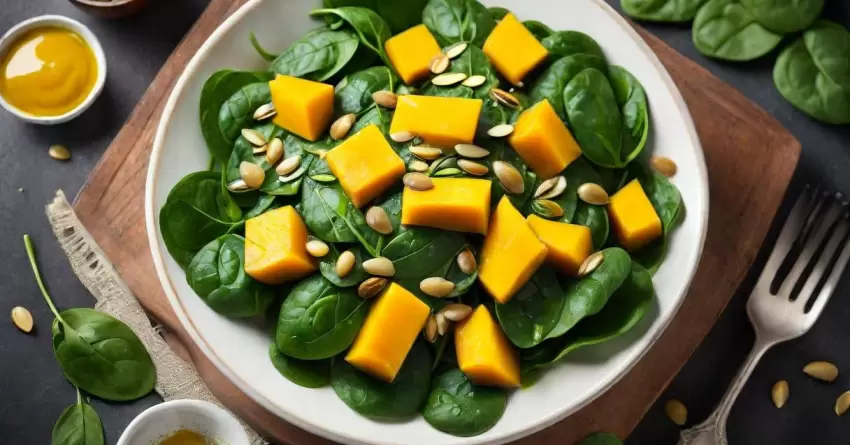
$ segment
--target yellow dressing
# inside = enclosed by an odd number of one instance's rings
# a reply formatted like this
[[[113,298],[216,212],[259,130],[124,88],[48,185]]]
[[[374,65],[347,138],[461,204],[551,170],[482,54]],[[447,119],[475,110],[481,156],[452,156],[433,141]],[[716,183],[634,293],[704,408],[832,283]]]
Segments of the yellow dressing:
[[[82,37],[68,29],[56,27],[44,27],[24,34],[12,44],[2,61],[0,81],[0,94],[13,106],[26,113],[38,116],[59,116],[72,110],[82,103],[93,89],[98,73],[98,68],[94,53]]]
[[[202,435],[193,431],[183,429],[185,430],[180,430],[169,436],[160,442],[159,445],[208,445],[211,443]]]

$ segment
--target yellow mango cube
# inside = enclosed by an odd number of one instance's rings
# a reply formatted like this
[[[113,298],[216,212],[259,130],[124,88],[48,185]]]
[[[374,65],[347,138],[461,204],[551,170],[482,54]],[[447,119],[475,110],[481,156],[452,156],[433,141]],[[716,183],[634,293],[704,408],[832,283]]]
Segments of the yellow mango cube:
[[[384,45],[387,55],[395,70],[406,84],[410,85],[428,74],[431,60],[441,52],[438,42],[424,24],[420,24],[396,35],[387,40]]]
[[[546,261],[563,273],[573,276],[578,276],[579,266],[589,257],[593,250],[591,230],[585,226],[548,220],[535,215],[529,215],[527,220],[531,228],[548,250]]]
[[[515,150],[538,176],[542,180],[548,179],[557,175],[576,159],[581,156],[581,149],[548,100],[544,99],[522,113],[515,124],[515,129],[510,137],[509,141]]]
[[[517,352],[512,346],[500,327],[484,305],[479,305],[471,316],[457,324],[455,328],[455,344],[457,359],[459,367],[474,384],[485,385],[511,388],[520,386],[520,370]]]
[[[490,220],[490,226],[482,247],[480,256],[479,281],[498,303],[507,303],[513,296],[530,278],[546,259],[548,249],[537,237],[521,214],[514,207],[507,196],[503,196]]]
[[[364,323],[345,359],[351,365],[377,378],[387,382],[393,381],[430,314],[430,308],[410,292],[397,283],[390,283],[387,289],[372,306]]]
[[[328,127],[333,114],[334,102],[334,87],[324,83],[283,75],[277,75],[275,79],[269,82],[271,97],[277,113],[273,120],[274,123],[282,128],[310,141],[315,141],[321,137]]]
[[[497,70],[510,82],[515,85],[520,85],[524,77],[547,57],[548,51],[535,37],[513,14],[509,13],[498,23],[484,43],[483,50]]]
[[[637,250],[662,235],[662,224],[660,219],[637,179],[636,178],[611,197],[608,209],[612,225],[620,243],[626,250],[631,251]]]
[[[433,178],[434,187],[424,191],[418,191],[405,187],[402,198],[402,224],[433,227],[448,230],[483,234],[487,234],[490,214],[491,181],[483,179],[461,178]]]
[[[245,272],[260,282],[271,284],[277,284],[302,278],[316,271],[315,259],[307,252],[306,247],[308,232],[302,219],[292,206],[285,206],[249,219],[245,222]]]
[[[460,143],[472,143],[474,138],[480,114],[483,104],[483,100],[477,99],[407,95],[403,95],[398,98],[398,102],[390,128],[390,133],[409,132],[424,139],[426,143],[440,147],[451,148]]]
[[[360,207],[379,196],[395,183],[401,179],[406,170],[403,160],[396,154],[376,125],[370,124],[327,153],[326,160],[330,169],[338,179],[342,188],[356,206]]]

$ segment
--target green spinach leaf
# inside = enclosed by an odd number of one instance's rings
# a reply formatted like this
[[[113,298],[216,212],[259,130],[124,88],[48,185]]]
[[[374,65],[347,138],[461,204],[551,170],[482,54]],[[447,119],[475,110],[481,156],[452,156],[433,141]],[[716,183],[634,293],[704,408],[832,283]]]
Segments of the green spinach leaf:
[[[620,4],[623,11],[631,17],[642,20],[660,22],[670,22],[679,23],[692,21],[696,15],[698,10],[706,0],[621,0]]]
[[[335,30],[327,28],[318,28],[306,34],[283,53],[272,63],[272,70],[276,73],[318,81],[325,81],[340,73],[354,58],[360,44],[359,36],[353,31],[346,29]]]
[[[422,19],[422,12],[427,0],[406,0],[402,1],[396,0],[324,0],[323,4],[325,8],[337,8],[345,6],[359,6],[368,8],[376,12],[387,22],[393,34],[398,33],[421,23]]]
[[[463,41],[471,43],[476,46],[481,47],[495,26],[495,20],[490,12],[482,4],[475,0],[429,0],[423,11],[422,21],[435,37],[441,46],[446,46]]]
[[[369,68],[348,75],[335,86],[335,115],[340,116],[351,113],[358,114],[362,113],[374,104],[372,93],[382,90],[394,91],[397,80],[391,69],[382,66]]]
[[[737,0],[710,0],[700,8],[693,23],[693,41],[698,51],[707,56],[730,61],[746,61],[758,58],[768,53],[776,47],[784,35],[772,32],[757,22],[756,17]]]
[[[522,23],[539,41],[550,35],[555,32],[549,27],[540,21],[534,20],[527,20]]]
[[[361,43],[372,50],[388,64],[389,64],[384,47],[384,44],[392,35],[389,27],[382,17],[372,10],[367,8],[355,6],[347,6],[330,9],[318,9],[311,12],[310,16],[335,16],[346,22],[356,31]]]
[[[579,443],[576,445],[623,445],[623,442],[616,436],[612,434],[608,433],[597,432],[590,435]]]
[[[251,32],[249,34],[249,42],[260,57],[269,62],[273,62],[280,54],[274,54],[268,51],[261,45],[253,31]]]
[[[317,360],[301,360],[290,357],[280,352],[274,342],[269,347],[269,356],[272,363],[276,370],[284,377],[288,380],[297,385],[308,388],[320,388],[326,386],[330,383],[330,369],[331,363],[329,359]]]
[[[102,445],[105,443],[102,424],[100,419],[93,407],[83,401],[78,387],[77,390],[77,402],[66,409],[58,419],[53,428],[51,436],[51,445]]]
[[[808,28],[818,19],[824,6],[824,0],[740,0],[742,5],[754,15],[758,22],[770,30],[779,33],[792,33],[802,31]]]
[[[422,410],[423,416],[428,423],[438,430],[457,436],[466,437],[482,434],[494,426],[503,415],[507,405],[507,393],[504,389],[474,385],[460,369],[452,369],[435,377],[431,386],[431,392]]]
[[[363,251],[362,246],[355,246],[348,248],[346,246],[330,244],[330,253],[320,259],[319,266],[320,271],[323,277],[338,287],[352,287],[358,285],[371,276],[362,268],[362,263],[370,258]],[[336,271],[336,263],[341,253],[346,250],[350,250],[355,255],[355,264],[353,269],[344,277],[340,278]]]
[[[248,84],[239,89],[223,103],[218,113],[218,122],[221,134],[223,138],[222,142],[228,144],[227,153],[227,160],[218,160],[226,166],[234,146],[241,134],[242,129],[254,126],[253,115],[257,108],[272,101],[268,82]]]
[[[605,246],[609,236],[610,228],[608,214],[605,207],[592,205],[582,202],[578,203],[572,223],[585,226],[591,229],[592,241],[594,250],[598,250]]]
[[[561,317],[565,302],[565,295],[554,270],[544,266],[537,271],[531,278],[506,304],[495,304],[495,312],[502,329],[509,339],[517,346],[521,348],[530,348],[542,342],[555,326]]]
[[[644,90],[641,84],[631,73],[619,66],[611,66],[609,70],[609,80],[621,112],[622,124],[622,137],[621,154],[623,164],[627,164],[636,158],[644,149],[647,143],[650,126],[648,101]]]
[[[490,151],[490,155],[486,159],[486,163],[489,168],[489,172],[485,177],[491,180],[492,185],[491,194],[491,203],[494,207],[501,200],[502,196],[507,195],[516,209],[523,209],[530,201],[537,181],[537,177],[528,167],[516,151],[503,140],[497,140],[488,142],[487,147]],[[524,179],[524,192],[521,194],[507,194],[493,171],[492,163],[496,161],[502,161],[512,164],[520,173]]]
[[[604,59],[597,56],[580,53],[560,58],[551,65],[534,81],[529,92],[530,103],[536,103],[547,99],[564,122],[568,122],[564,99],[564,90],[570,81],[579,73],[588,68],[594,68],[602,72],[607,71],[607,65]]]
[[[593,38],[581,32],[569,30],[567,31],[560,31],[552,33],[541,41],[542,45],[549,51],[549,56],[552,60],[559,58],[576,54],[585,54],[598,57],[604,61],[605,57],[603,50]]]
[[[320,183],[308,178],[305,185],[302,196],[301,211],[305,224],[316,237],[326,242],[332,243],[341,242],[360,242],[370,255],[379,257],[384,241],[384,237],[369,227],[362,212],[350,201],[343,191],[339,183],[327,184]],[[317,162],[314,166],[324,165]],[[311,175],[318,174],[311,171]]]
[[[564,90],[564,103],[570,126],[583,154],[592,162],[603,167],[614,168],[624,165],[620,151],[622,138],[622,128],[621,115],[614,91],[604,73],[594,68],[588,68],[575,75]]]
[[[455,86],[450,88],[429,84],[423,89],[422,94],[434,96],[455,97],[472,97],[482,99],[489,97],[489,91],[494,87],[499,87],[499,79],[494,68],[491,65],[489,59],[480,48],[473,46],[469,46],[463,53],[453,60],[449,68],[446,72],[454,72],[463,73],[470,77],[474,75],[483,75],[487,80],[483,84],[473,89],[462,85]]]
[[[503,19],[506,15],[510,13],[510,11],[503,7],[488,7],[488,11],[491,15],[497,22]]]

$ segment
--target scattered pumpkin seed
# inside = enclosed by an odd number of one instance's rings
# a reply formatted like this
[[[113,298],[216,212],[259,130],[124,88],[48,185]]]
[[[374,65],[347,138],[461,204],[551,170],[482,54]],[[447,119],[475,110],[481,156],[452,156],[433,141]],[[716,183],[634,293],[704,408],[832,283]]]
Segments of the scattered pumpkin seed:
[[[262,154],[266,152],[268,148],[268,144],[259,147],[255,146],[253,147],[252,151],[254,155]]]
[[[239,168],[241,178],[249,189],[259,189],[262,185],[264,181],[265,175],[263,168],[256,164],[245,161],[241,161]]]
[[[70,151],[67,147],[58,144],[54,144],[49,147],[48,153],[51,158],[58,160],[66,160],[70,159],[71,155]]]
[[[469,160],[465,159],[461,159],[457,161],[458,167],[467,173],[471,175],[478,176],[483,176],[489,172],[488,166]]]
[[[565,191],[567,184],[566,178],[562,176],[557,176],[547,180],[540,184],[534,194],[534,198],[545,199],[552,199],[558,197]]]
[[[365,216],[367,224],[374,230],[382,234],[387,235],[392,233],[393,229],[392,225],[386,212],[384,209],[378,206],[372,206],[367,212]]]
[[[235,192],[239,192],[246,191],[250,189],[247,185],[244,180],[240,179],[237,179],[227,185],[228,189]]]
[[[447,332],[450,325],[450,321],[444,316],[442,312],[438,312],[435,316],[437,327],[437,333],[442,336],[446,335]]]
[[[435,342],[437,335],[438,328],[436,318],[436,316],[432,314],[428,319],[423,329],[423,334],[427,341],[431,343]]]
[[[665,403],[665,412],[669,419],[679,426],[684,426],[687,422],[687,409],[685,405],[680,401],[675,399],[671,399]]]
[[[396,108],[398,100],[398,96],[394,92],[386,90],[381,90],[373,93],[372,96],[373,101],[379,106],[386,108],[392,109]]]
[[[503,161],[494,161],[492,164],[493,172],[500,182],[505,191],[510,194],[522,194],[525,190],[524,179],[517,169],[510,163]]]
[[[404,185],[413,190],[419,191],[423,191],[431,189],[434,185],[431,178],[422,173],[415,173],[408,173],[404,175],[403,180]]]
[[[382,291],[389,281],[385,278],[377,277],[370,277],[361,283],[358,287],[358,294],[361,298],[368,299],[373,297]]]
[[[458,265],[461,271],[466,274],[470,275],[476,271],[477,265],[475,257],[469,249],[466,249],[458,255],[457,260]]]
[[[836,401],[835,408],[835,413],[839,416],[844,415],[850,408],[850,391],[846,391],[838,397]]]
[[[520,107],[520,103],[518,99],[512,94],[508,92],[498,88],[492,88],[489,93],[490,97],[497,102],[509,108],[515,109]]]
[[[300,165],[302,159],[300,155],[296,155],[285,159],[277,166],[275,170],[278,175],[283,176],[287,175],[295,171]]]
[[[490,128],[487,132],[488,135],[494,138],[500,138],[508,136],[514,132],[514,126],[510,124],[501,124]]]
[[[416,136],[412,133],[407,131],[403,131],[390,134],[390,138],[395,142],[400,143],[404,143],[411,140]]]
[[[772,400],[774,404],[777,408],[782,408],[786,403],[788,399],[789,395],[789,386],[787,380],[781,380],[776,382],[772,389],[771,394]]]
[[[453,59],[461,55],[468,47],[468,42],[459,42],[444,49],[443,52],[449,59]]]
[[[362,266],[365,271],[371,275],[387,277],[392,277],[395,273],[394,265],[390,260],[384,257],[376,257],[363,262]]]
[[[322,241],[317,239],[313,239],[306,243],[306,249],[310,255],[318,258],[323,257],[329,253],[329,247],[326,243]]]
[[[593,272],[603,263],[604,259],[604,254],[600,251],[594,253],[587,258],[585,260],[581,265],[578,272],[578,277],[583,277]]]
[[[31,333],[34,324],[32,314],[25,307],[17,306],[12,309],[11,313],[11,317],[14,324],[18,329],[25,333]]]
[[[462,169],[451,167],[445,168],[436,172],[431,176],[438,177],[447,177],[459,175],[463,173]]]
[[[449,156],[444,156],[432,162],[428,170],[429,174],[433,174],[435,171],[444,169],[450,167],[456,167],[456,157],[452,155],[447,155]]]
[[[265,136],[257,130],[251,129],[246,128],[241,130],[241,134],[243,138],[247,140],[250,144],[256,147],[260,147],[265,145],[268,142]]]
[[[464,80],[461,84],[470,88],[476,88],[484,84],[487,80],[486,76],[480,75],[472,75]]]
[[[356,121],[357,117],[355,114],[350,113],[342,116],[335,120],[332,124],[329,131],[330,137],[334,140],[340,140],[346,137],[349,132]]]
[[[422,292],[430,296],[437,298],[441,298],[449,296],[455,289],[455,285],[453,282],[441,277],[430,277],[422,280],[419,286]]]
[[[490,153],[490,151],[484,148],[477,145],[471,144],[458,144],[454,147],[457,154],[461,156],[466,158],[477,159],[487,157]]]
[[[440,312],[444,317],[450,321],[458,322],[463,320],[467,318],[472,312],[472,308],[468,305],[457,303],[453,303],[445,306]]]
[[[307,169],[306,167],[302,165],[295,171],[288,175],[279,176],[278,181],[282,183],[286,183],[291,182],[299,178],[306,173]]]
[[[437,147],[425,146],[413,146],[409,148],[410,153],[419,158],[424,160],[431,161],[438,159],[443,153],[441,149]]]
[[[667,177],[671,177],[675,175],[677,171],[677,166],[675,162],[669,158],[661,156],[653,156],[651,159],[651,164],[654,169],[659,173]]]
[[[429,64],[429,70],[434,74],[438,75],[444,73],[448,68],[450,64],[450,58],[443,53],[440,53],[432,58]]]
[[[329,174],[319,174],[315,175],[309,177],[316,182],[325,183],[331,183],[336,181],[338,179],[334,176]]]
[[[284,144],[280,138],[274,137],[267,145],[267,150],[265,156],[267,164],[273,165],[280,160],[284,153]]]
[[[264,120],[276,115],[276,110],[273,103],[269,103],[262,105],[256,109],[253,115],[253,118],[258,121]]]
[[[583,183],[578,189],[577,193],[579,198],[586,203],[593,205],[605,205],[609,203],[609,195],[600,185],[593,183]]]
[[[467,74],[458,72],[450,72],[438,75],[431,80],[431,83],[438,86],[451,86],[461,82],[468,78]]]
[[[346,250],[339,256],[335,264],[335,270],[337,274],[340,278],[343,278],[349,274],[353,269],[355,265],[356,260],[355,256],[352,251]]]
[[[565,214],[561,206],[557,203],[553,201],[545,199],[537,199],[532,202],[532,210],[539,215],[547,219],[559,218]]]
[[[408,170],[415,172],[428,172],[429,166],[426,162],[417,159],[413,159],[408,165]]]
[[[838,377],[839,371],[837,367],[832,363],[825,361],[815,361],[806,365],[803,369],[804,373],[816,379],[827,382],[833,382]]]

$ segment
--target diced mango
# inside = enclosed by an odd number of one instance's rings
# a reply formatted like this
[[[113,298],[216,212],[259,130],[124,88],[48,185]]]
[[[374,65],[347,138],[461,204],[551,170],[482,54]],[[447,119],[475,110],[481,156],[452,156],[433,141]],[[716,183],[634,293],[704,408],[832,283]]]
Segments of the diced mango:
[[[399,284],[391,283],[387,289],[372,306],[364,323],[345,359],[348,363],[364,372],[387,382],[393,381],[430,314],[430,308],[423,302]]]
[[[480,254],[479,280],[496,301],[503,304],[509,301],[518,290],[525,284],[544,261],[547,255],[547,248],[537,237],[521,214],[514,207],[508,198],[503,196],[490,220],[489,231],[486,236]]]
[[[402,198],[402,224],[433,227],[447,230],[487,234],[490,214],[491,181],[483,179],[461,178],[433,178],[434,187],[424,191],[415,191],[405,186]]]
[[[518,355],[497,323],[484,305],[479,305],[471,316],[457,324],[455,331],[455,344],[457,359],[459,367],[474,384],[506,387],[510,388],[520,386],[520,372]]]
[[[338,179],[342,188],[356,206],[360,207],[380,195],[400,179],[406,171],[403,160],[396,154],[376,125],[370,124],[327,153],[326,160],[330,169]]]
[[[611,221],[620,244],[628,251],[634,251],[644,246],[662,234],[662,224],[660,219],[637,179],[636,178],[611,197],[608,209]]]
[[[424,24],[420,24],[394,36],[387,40],[384,45],[386,53],[396,71],[406,84],[410,85],[428,74],[431,60],[441,52],[438,42]]]
[[[515,124],[515,129],[509,141],[516,151],[538,176],[542,180],[551,178],[563,171],[567,166],[581,155],[581,150],[570,132],[561,120],[548,100],[544,99],[522,113]]]
[[[498,23],[484,43],[483,50],[497,70],[510,82],[515,85],[520,85],[524,77],[546,58],[548,51],[535,37],[513,14],[509,13]]]
[[[301,137],[315,142],[326,130],[333,114],[334,100],[334,89],[332,85],[284,75],[277,75],[275,79],[269,82],[271,97],[277,113],[273,120],[275,124]]]
[[[585,226],[547,220],[536,215],[529,215],[527,220],[531,228],[548,249],[547,262],[566,274],[577,277],[579,268],[593,251],[591,230]]]
[[[269,284],[277,284],[302,278],[317,270],[314,258],[306,251],[307,229],[302,219],[292,206],[285,206],[248,219],[245,224],[245,267],[246,273],[259,281]]]
[[[483,103],[481,99],[403,95],[398,98],[398,102],[390,128],[390,133],[396,133],[406,131],[423,138],[426,143],[445,148],[451,148],[460,143],[472,143],[474,137]]]

